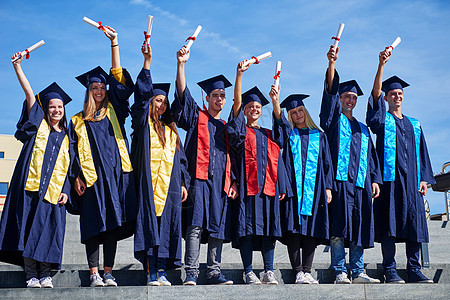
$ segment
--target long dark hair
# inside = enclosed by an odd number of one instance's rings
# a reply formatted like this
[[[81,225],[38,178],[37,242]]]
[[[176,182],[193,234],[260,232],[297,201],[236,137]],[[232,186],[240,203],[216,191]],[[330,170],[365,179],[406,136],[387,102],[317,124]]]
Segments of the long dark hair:
[[[164,100],[166,104],[166,109],[164,113],[159,117],[157,113],[154,109],[154,100],[156,96],[151,98],[150,105],[150,112],[149,116],[153,124],[154,130],[155,130],[162,145],[165,147],[165,135],[164,130],[161,124],[161,121],[173,131],[176,135],[176,148],[179,152],[181,143],[175,122],[174,118],[170,110],[170,105],[166,96]]]
[[[59,128],[67,133],[67,123],[65,107],[64,108],[64,112],[63,116],[59,122],[58,123]],[[47,122],[50,127],[50,132],[54,132],[55,130],[52,125],[51,118],[50,120],[50,116],[48,113],[48,106],[44,111],[44,118]]]

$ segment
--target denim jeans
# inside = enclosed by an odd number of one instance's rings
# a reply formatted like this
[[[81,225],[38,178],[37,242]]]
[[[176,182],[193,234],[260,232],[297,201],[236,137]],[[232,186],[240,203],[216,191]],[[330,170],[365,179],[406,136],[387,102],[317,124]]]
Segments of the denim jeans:
[[[335,273],[337,275],[343,272],[347,274],[347,270],[345,266],[345,251],[344,238],[340,237],[332,237],[330,241],[331,253],[331,266]],[[361,246],[357,246],[355,242],[351,240],[349,250],[349,258],[350,267],[352,274],[352,278],[355,278],[364,271],[364,267],[363,256],[364,248]]]
[[[160,258],[155,255],[149,255],[147,258],[147,262],[148,274],[155,273],[160,270],[166,271],[167,260],[164,258]],[[154,253],[157,253],[157,251],[154,251]]]
[[[244,271],[246,274],[253,270],[252,265],[253,243],[253,239],[260,239],[262,250],[261,248],[261,253],[263,257],[264,263],[264,271],[273,271],[274,252],[274,248],[275,244],[273,238],[264,236],[262,237],[258,237],[251,235],[244,237],[240,238],[240,253],[244,268]]]
[[[381,246],[383,258],[383,262],[382,264],[385,271],[392,269],[396,269],[396,265],[395,256],[396,250],[395,237],[387,237],[381,241]],[[406,242],[407,270],[417,270],[421,269],[421,265],[419,261],[420,257],[420,243],[416,242],[411,242]]]

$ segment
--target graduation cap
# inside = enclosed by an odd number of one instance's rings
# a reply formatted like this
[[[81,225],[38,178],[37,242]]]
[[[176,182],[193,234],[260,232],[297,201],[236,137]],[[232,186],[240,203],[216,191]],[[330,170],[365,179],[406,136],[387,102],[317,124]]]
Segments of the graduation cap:
[[[382,84],[382,91],[386,93],[387,94],[390,90],[397,89],[402,89],[409,86],[409,84],[405,82],[401,79],[395,75],[385,80]]]
[[[49,104],[50,100],[55,99],[60,99],[63,103],[64,105],[68,104],[72,100],[56,82],[53,82],[53,83],[40,92],[36,95],[36,98],[41,107],[45,110],[47,109]]]
[[[359,96],[363,95],[363,93],[358,84],[355,80],[351,80],[339,84],[339,94],[341,95],[345,92],[352,92],[356,94]]]
[[[300,106],[304,106],[303,100],[309,97],[309,95],[299,94],[292,94],[290,95],[284,99],[280,105],[281,108],[286,108],[287,111]]]
[[[263,106],[267,105],[269,102],[264,96],[259,89],[256,86],[254,87],[242,94],[242,101],[243,107],[244,107],[251,102],[255,101],[259,103]]]
[[[227,80],[225,76],[221,75],[216,76],[197,83],[207,94],[208,96],[213,90],[218,89],[226,90],[224,89],[233,85]]]
[[[170,87],[170,83],[160,83],[156,84],[153,84],[153,94],[154,96],[158,95],[162,95],[166,97],[169,93]]]
[[[83,74],[76,77],[76,78],[81,84],[87,88],[88,88],[90,84],[94,82],[103,83],[106,85],[108,84],[108,74],[99,66]]]

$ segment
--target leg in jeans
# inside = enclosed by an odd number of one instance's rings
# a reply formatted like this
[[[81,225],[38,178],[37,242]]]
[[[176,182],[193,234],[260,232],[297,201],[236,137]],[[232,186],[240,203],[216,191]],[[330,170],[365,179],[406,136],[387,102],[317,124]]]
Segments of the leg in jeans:
[[[269,271],[273,271],[274,251],[275,246],[275,242],[273,238],[264,236],[264,237],[260,238],[262,239],[262,254],[264,262],[264,270],[265,272]]]
[[[337,275],[341,273],[347,273],[347,270],[345,266],[345,255],[344,238],[340,237],[332,237],[330,241],[331,255],[331,266],[335,273],[335,275]]]
[[[193,272],[198,275],[199,269],[199,263],[200,249],[201,235],[203,230],[201,227],[193,226],[189,226],[186,233],[185,268],[186,272]]]
[[[312,265],[314,257],[316,246],[316,239],[313,237],[306,236],[302,236],[301,238],[302,242],[302,269],[304,273],[311,273]]]
[[[209,236],[208,239],[208,243],[207,264],[207,272],[209,276],[215,275],[220,273],[220,268],[223,240],[221,239],[217,239],[213,237]]]
[[[300,235],[296,234],[289,234],[287,239],[286,240],[289,258],[293,270],[297,273],[303,270],[301,265],[300,252]]]
[[[167,259],[165,258],[160,258],[158,257],[156,262],[156,266],[158,271],[166,271],[167,263]]]
[[[115,258],[117,246],[117,240],[116,235],[114,230],[110,230],[112,231],[107,231],[105,232],[103,248],[104,258],[104,272],[110,272],[112,275],[112,269],[114,265]]]
[[[420,257],[420,243],[416,242],[406,242],[406,247],[407,265],[407,269],[410,270],[414,271],[422,269],[421,268],[421,266],[419,262]]]
[[[148,255],[147,258],[147,275],[154,274],[156,274],[157,270],[157,268],[156,264],[157,259],[155,255]],[[154,251],[153,253],[155,253]]]
[[[50,277],[51,275],[51,263],[44,262],[40,262],[39,265],[40,275],[39,273],[40,279],[47,277]]]
[[[34,278],[38,278],[37,261],[33,259],[25,257],[23,257],[24,263],[24,269],[26,276],[26,281],[27,281],[34,277]]]
[[[247,236],[240,238],[239,244],[241,257],[243,264],[245,274],[246,274],[252,271],[252,255],[253,249],[252,244],[253,236],[249,235],[251,236]]]
[[[355,241],[351,241],[350,244],[349,255],[350,253],[350,266],[352,273],[352,277],[353,279],[359,276],[364,270],[364,266],[363,257],[364,249],[362,246],[358,246]]]
[[[395,242],[395,238],[393,237],[387,237],[381,241],[381,246],[383,259],[383,263],[382,264],[385,271],[392,269],[396,269],[395,255],[396,249]]]

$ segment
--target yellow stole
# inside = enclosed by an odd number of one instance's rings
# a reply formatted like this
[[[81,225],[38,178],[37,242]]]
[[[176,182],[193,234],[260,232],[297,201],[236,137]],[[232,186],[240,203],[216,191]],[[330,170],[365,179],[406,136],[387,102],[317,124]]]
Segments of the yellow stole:
[[[153,123],[149,117],[150,147],[150,165],[151,169],[153,190],[156,215],[161,216],[164,209],[169,187],[176,147],[177,136],[169,127],[165,126],[165,141],[166,139],[165,147],[163,147],[153,126]]]
[[[36,135],[35,143],[33,149],[25,190],[30,191],[39,191],[40,179],[44,156],[50,132],[50,127],[46,121],[42,120]],[[64,184],[69,167],[70,161],[68,136],[65,135],[60,148],[51,177],[44,199],[50,203],[56,205]]]
[[[85,123],[82,116],[82,111],[71,118],[75,131],[78,137],[78,152],[82,171],[85,178],[87,187],[91,187],[97,180],[97,174],[92,156],[90,144]],[[112,104],[109,101],[106,111],[106,115],[112,125],[117,145],[120,153],[122,169],[123,172],[131,172],[132,168],[126,144],[122,134],[120,126]]]

